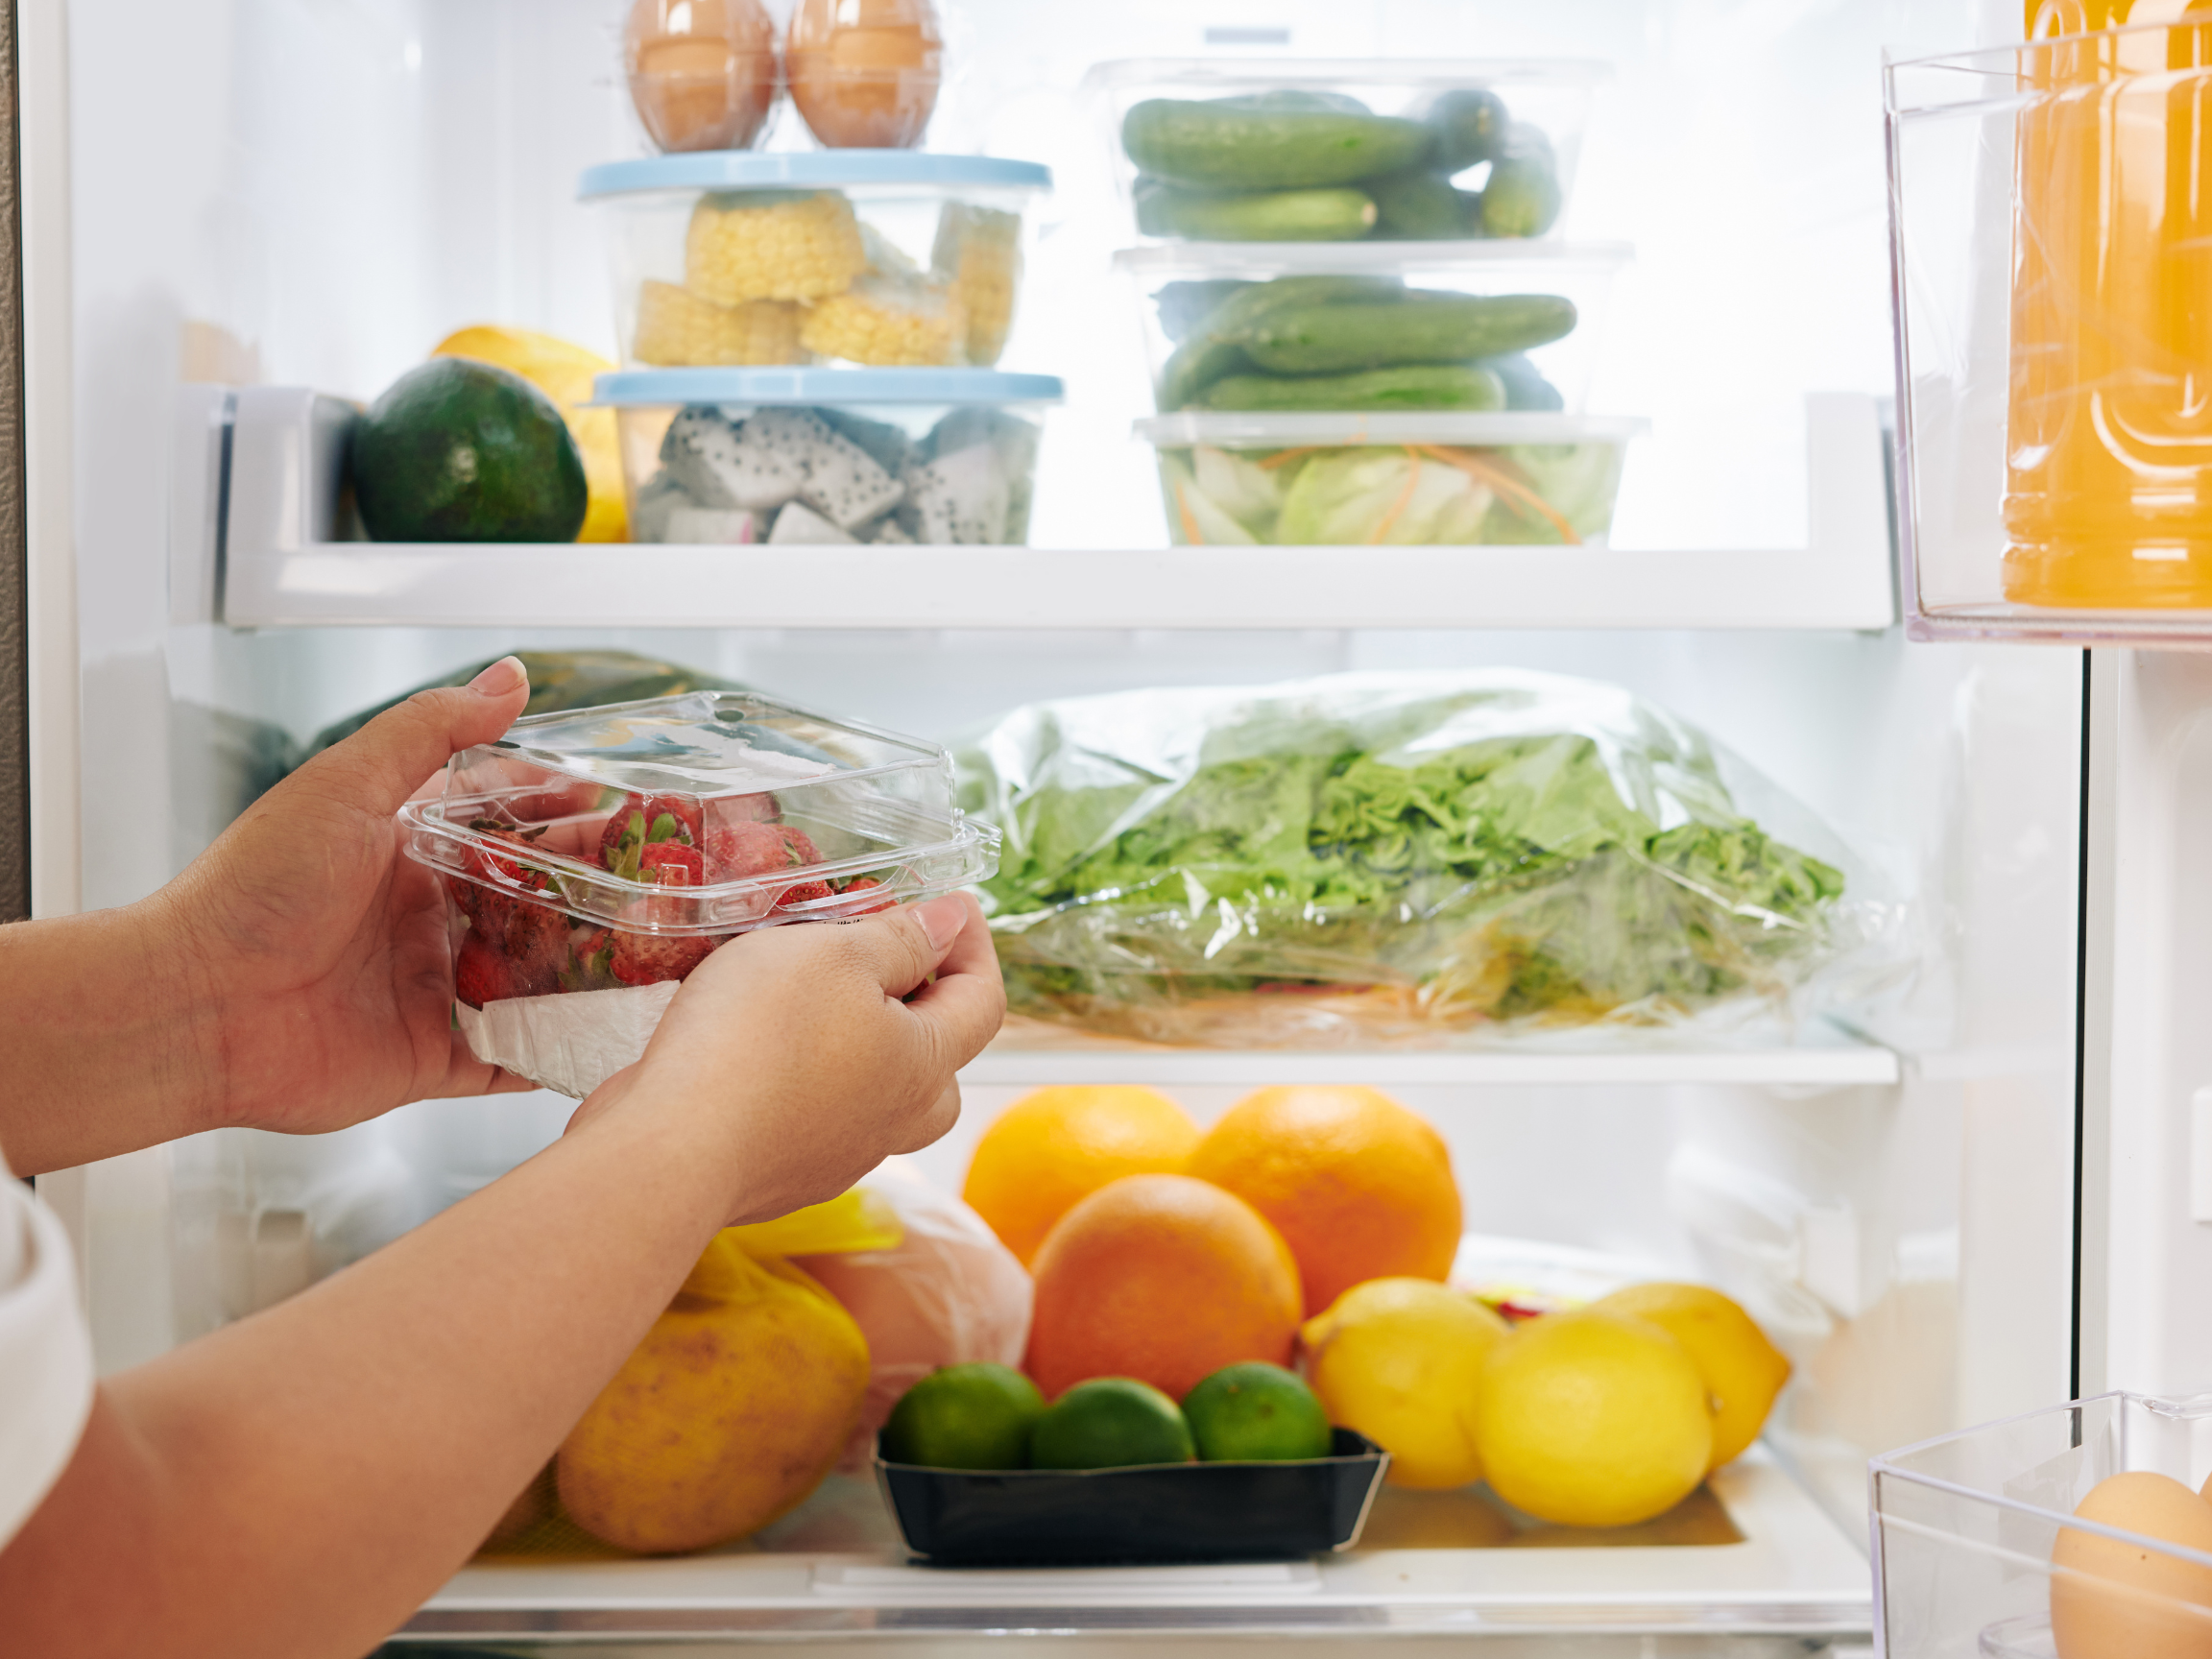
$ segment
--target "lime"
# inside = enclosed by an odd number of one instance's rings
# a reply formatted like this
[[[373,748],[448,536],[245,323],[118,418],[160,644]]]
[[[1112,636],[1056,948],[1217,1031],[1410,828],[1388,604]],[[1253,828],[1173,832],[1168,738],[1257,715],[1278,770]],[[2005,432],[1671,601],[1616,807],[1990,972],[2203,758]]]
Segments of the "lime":
[[[1334,1443],[1328,1417],[1316,1395],[1297,1376],[1281,1367],[1257,1360],[1227,1365],[1205,1378],[1184,1398],[1183,1407],[1200,1459],[1208,1461],[1293,1460],[1327,1456]]]
[[[963,1470],[1010,1470],[1024,1467],[1030,1432],[1045,1408],[1041,1394],[1029,1379],[1005,1365],[977,1361],[937,1369],[914,1383],[897,1403],[881,1433],[881,1453],[886,1461]]]
[[[1190,1461],[1194,1452],[1190,1427],[1172,1400],[1149,1384],[1128,1378],[1096,1378],[1074,1384],[1037,1420],[1031,1438],[1029,1462],[1032,1468],[1071,1470]]]

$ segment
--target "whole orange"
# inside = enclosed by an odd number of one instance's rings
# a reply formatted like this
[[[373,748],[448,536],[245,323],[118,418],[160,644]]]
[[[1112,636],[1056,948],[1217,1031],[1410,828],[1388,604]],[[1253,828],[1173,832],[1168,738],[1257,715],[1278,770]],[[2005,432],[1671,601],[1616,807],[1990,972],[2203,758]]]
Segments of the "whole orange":
[[[1039,1089],[1014,1103],[990,1125],[976,1145],[961,1194],[1025,1265],[1029,1265],[1049,1230],[1076,1202],[1116,1179],[1132,1174],[1179,1171],[1199,1140],[1199,1131],[1180,1105],[1153,1089],[1130,1086],[1066,1086]]]
[[[1282,1234],[1299,1266],[1308,1315],[1321,1311],[1355,1285],[1384,1276],[1446,1280],[1461,1236],[1461,1203],[1444,1142],[1428,1121],[1375,1089],[1363,1087],[1279,1087],[1260,1090],[1238,1103],[1206,1134],[1187,1166],[1188,1172],[1241,1196]]]
[[[1073,1206],[1049,1234],[1034,1263],[1035,1306],[1026,1368],[1048,1399],[1085,1379],[1103,1376],[1136,1377],[1179,1400],[1202,1379],[1225,1365],[1248,1359],[1288,1364],[1302,1307],[1297,1268],[1284,1241],[1253,1208],[1214,1186],[1179,1174],[1143,1174],[1117,1179]]]

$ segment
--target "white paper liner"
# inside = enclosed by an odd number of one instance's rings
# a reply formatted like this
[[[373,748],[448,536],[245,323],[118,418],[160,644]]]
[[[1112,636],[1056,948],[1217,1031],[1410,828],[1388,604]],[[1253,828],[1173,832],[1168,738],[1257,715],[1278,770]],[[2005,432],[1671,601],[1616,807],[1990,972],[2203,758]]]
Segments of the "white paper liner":
[[[674,980],[643,986],[492,1000],[479,1010],[455,1002],[457,1022],[475,1057],[499,1066],[541,1086],[581,1100],[618,1070],[640,1058],[652,1034],[681,986]]]

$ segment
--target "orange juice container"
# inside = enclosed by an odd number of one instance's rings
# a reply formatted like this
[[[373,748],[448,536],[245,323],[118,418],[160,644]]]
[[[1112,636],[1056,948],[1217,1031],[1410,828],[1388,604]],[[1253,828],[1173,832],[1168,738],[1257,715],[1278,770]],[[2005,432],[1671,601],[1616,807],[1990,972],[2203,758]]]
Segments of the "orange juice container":
[[[2030,12],[2033,40],[2020,50],[2022,92],[2014,153],[2008,401],[2006,447],[2004,591],[2015,603],[2081,609],[2212,607],[2212,3],[2148,0],[2120,27],[2097,28],[2128,8],[2051,0]]]

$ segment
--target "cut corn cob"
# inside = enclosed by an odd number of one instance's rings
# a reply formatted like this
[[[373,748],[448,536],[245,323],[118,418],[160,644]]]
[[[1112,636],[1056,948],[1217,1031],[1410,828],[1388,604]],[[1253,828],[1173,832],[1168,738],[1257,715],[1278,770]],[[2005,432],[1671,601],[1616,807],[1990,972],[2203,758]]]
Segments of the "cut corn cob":
[[[685,286],[700,298],[726,306],[755,300],[810,301],[843,293],[866,268],[866,254],[851,204],[837,192],[814,194],[760,193],[703,197],[692,214],[686,236]]]
[[[800,305],[783,301],[752,301],[733,305],[716,304],[674,284],[646,279],[641,285],[632,355],[639,362],[659,366],[781,365],[802,362],[805,354],[799,343]]]
[[[966,318],[960,303],[949,290],[922,283],[869,276],[847,292],[808,305],[800,332],[801,345],[820,356],[873,366],[945,366],[962,363]]]
[[[1003,349],[1010,325],[1020,274],[1019,215],[949,201],[942,209],[932,253],[934,275],[949,284],[967,314],[965,355],[976,367],[994,366]]]

